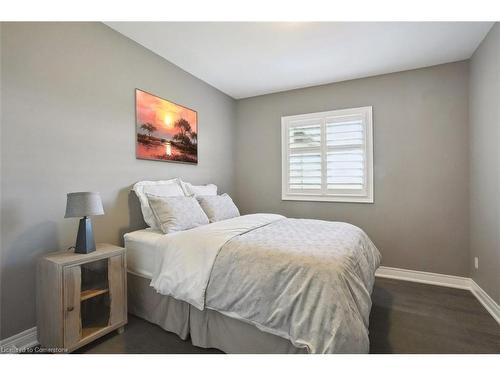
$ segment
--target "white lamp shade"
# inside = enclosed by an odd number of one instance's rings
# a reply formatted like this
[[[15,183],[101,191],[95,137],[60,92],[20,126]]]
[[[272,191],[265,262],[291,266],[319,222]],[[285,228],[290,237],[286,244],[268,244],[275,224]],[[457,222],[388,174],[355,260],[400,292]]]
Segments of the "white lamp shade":
[[[65,218],[76,217],[80,217],[98,215],[103,215],[104,212],[101,199],[99,193],[95,192],[77,192],[73,193],[67,193],[67,202],[66,209]]]

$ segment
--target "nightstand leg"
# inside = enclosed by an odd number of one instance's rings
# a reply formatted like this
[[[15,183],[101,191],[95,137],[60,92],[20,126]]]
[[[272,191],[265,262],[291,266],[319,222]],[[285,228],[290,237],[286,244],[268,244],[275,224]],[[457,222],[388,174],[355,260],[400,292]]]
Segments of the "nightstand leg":
[[[124,333],[125,328],[124,327],[123,325],[121,328],[120,326],[117,330],[117,333],[120,334]]]

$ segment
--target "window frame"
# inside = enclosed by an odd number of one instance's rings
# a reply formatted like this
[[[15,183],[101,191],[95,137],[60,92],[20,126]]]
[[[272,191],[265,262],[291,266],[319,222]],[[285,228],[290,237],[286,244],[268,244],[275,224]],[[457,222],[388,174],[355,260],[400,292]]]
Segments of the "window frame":
[[[363,107],[351,108],[281,117],[281,139],[282,161],[282,200],[301,201],[336,202],[363,203],[374,203],[373,174],[373,124],[372,105]],[[365,136],[363,146],[365,161],[365,172],[364,176],[366,180],[365,187],[362,193],[357,192],[355,193],[328,190],[325,183],[326,175],[326,156],[329,149],[326,140],[326,119],[332,117],[347,116],[360,115],[364,116]],[[318,193],[290,191],[289,187],[289,162],[290,158],[289,135],[289,130],[292,122],[318,120],[319,118],[321,122],[321,141],[319,147],[322,163],[322,172],[321,183],[322,187]]]

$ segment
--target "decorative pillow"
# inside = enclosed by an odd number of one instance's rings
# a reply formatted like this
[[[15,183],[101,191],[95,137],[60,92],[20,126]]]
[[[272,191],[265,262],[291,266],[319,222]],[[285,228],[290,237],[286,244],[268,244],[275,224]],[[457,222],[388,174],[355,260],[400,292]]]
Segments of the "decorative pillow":
[[[147,195],[148,194],[165,197],[176,196],[184,197],[185,195],[181,185],[180,179],[176,178],[176,179],[157,181],[140,181],[133,186],[133,189],[139,199],[144,220],[151,228],[156,229],[160,228],[150,207]]]
[[[213,184],[201,185],[193,185],[189,183],[183,182],[182,181],[182,186],[186,196],[216,196],[217,194],[217,186]]]
[[[214,222],[240,216],[239,210],[238,209],[232,200],[229,195],[224,193],[224,194],[217,196],[200,196],[196,197],[202,208],[208,217],[210,222]]]
[[[195,197],[161,197],[148,194],[149,204],[161,230],[165,233],[170,233],[189,229],[209,223],[207,216],[202,209],[197,201]]]

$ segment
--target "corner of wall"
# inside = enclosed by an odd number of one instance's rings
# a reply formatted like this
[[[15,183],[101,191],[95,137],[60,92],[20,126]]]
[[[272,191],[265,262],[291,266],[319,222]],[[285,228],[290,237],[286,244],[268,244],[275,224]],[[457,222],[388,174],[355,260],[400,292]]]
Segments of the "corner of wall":
[[[496,146],[496,139],[495,134],[500,134],[500,112],[497,107],[500,100],[500,25],[497,21],[489,31],[470,58],[469,67],[469,106],[468,110],[469,142],[469,223],[470,230],[469,247],[469,258],[470,276],[475,283],[487,293],[498,303],[500,303],[500,236],[497,228],[500,223],[500,206],[497,195],[500,184],[500,175],[492,176],[491,171],[498,171],[500,152]],[[479,269],[475,269],[474,260],[477,255],[479,262]]]
[[[3,22],[0,22],[0,159],[1,161],[2,149],[2,129],[3,125],[2,120],[2,30]],[[3,337],[2,332],[3,334],[2,323],[2,312],[1,308],[2,304],[2,276],[0,273],[0,339]],[[2,268],[3,260],[2,254],[3,252],[3,241],[0,237],[0,269]],[[0,198],[2,195],[2,175],[1,171],[2,167],[0,162]],[[0,211],[0,232],[1,234],[2,222],[2,215]]]

